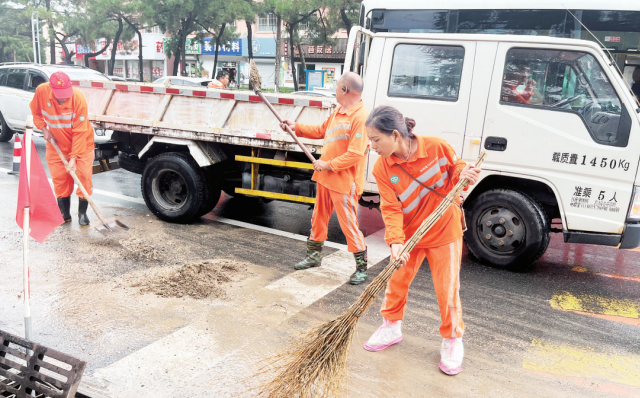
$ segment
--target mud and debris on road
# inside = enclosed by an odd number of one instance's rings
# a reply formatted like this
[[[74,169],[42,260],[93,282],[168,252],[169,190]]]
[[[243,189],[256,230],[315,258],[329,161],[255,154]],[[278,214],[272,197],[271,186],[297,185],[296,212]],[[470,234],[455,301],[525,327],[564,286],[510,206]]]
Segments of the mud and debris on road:
[[[156,267],[123,275],[120,279],[120,285],[125,284],[133,288],[139,287],[140,294],[151,293],[161,297],[170,297],[181,298],[187,295],[195,299],[218,298],[227,298],[227,289],[232,288],[232,283],[244,280],[248,275],[248,264],[237,260],[224,258],[190,262],[179,266]]]

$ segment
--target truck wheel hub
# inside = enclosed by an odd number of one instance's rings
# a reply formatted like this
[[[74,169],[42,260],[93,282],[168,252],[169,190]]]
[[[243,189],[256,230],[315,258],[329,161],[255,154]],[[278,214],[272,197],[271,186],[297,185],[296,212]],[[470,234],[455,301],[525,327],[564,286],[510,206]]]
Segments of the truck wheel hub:
[[[186,182],[183,176],[179,173],[173,170],[167,169],[163,169],[158,172],[152,183],[152,192],[157,202],[164,208],[175,211],[180,209],[186,203],[188,196],[188,190]]]
[[[485,211],[478,220],[476,227],[481,238],[480,240],[485,247],[492,251],[500,254],[504,254],[512,252],[524,241],[526,234],[526,229],[519,215],[510,209],[506,208],[498,208],[494,207]]]

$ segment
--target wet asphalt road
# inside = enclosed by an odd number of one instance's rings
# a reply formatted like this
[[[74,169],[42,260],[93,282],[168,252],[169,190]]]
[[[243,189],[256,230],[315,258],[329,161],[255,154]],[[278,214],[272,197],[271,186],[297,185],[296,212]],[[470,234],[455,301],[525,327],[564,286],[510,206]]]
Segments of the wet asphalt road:
[[[361,320],[351,359],[349,394],[356,397],[514,396],[603,397],[613,396],[640,397],[640,252],[585,245],[563,244],[561,235],[554,235],[546,255],[528,273],[511,273],[480,265],[464,253],[461,275],[461,295],[465,325],[465,361],[463,374],[455,378],[443,377],[437,370],[439,346],[439,314],[426,262],[412,284],[403,330],[405,341],[383,353],[367,353],[359,347],[382,321],[378,311],[382,300],[380,296]],[[166,317],[154,331],[119,340],[117,322],[101,335],[96,331],[88,332],[82,325],[58,320],[34,308],[34,322],[41,331],[36,334],[44,344],[80,357],[88,358],[87,379],[103,374],[128,355],[138,352],[179,328],[205,321],[213,326],[225,318],[244,326],[232,331],[216,325],[228,346],[244,347],[254,330],[266,328],[254,351],[268,353],[315,322],[327,320],[341,313],[356,300],[365,287],[343,284],[295,312],[277,297],[257,296],[266,303],[240,311],[246,303],[239,296],[237,310],[230,308],[212,310],[196,304],[179,309],[163,307],[160,313],[145,312],[141,317]],[[199,256],[232,256],[260,266],[261,286],[287,278],[291,273],[291,266],[304,252],[305,243],[215,222],[211,216],[191,225],[168,225],[157,220],[149,224],[145,205],[127,200],[96,194],[95,199],[123,218],[127,217],[140,233],[161,233],[179,242],[191,241],[193,253]],[[0,329],[22,334],[21,300],[7,298],[17,290],[7,284],[19,282],[13,270],[18,266],[20,232],[13,219],[15,200],[4,194],[15,195],[17,177],[0,172],[0,199],[3,203],[0,219],[1,247],[8,255],[0,259],[0,275],[12,275],[0,283]],[[278,202],[248,207],[246,201],[224,196],[213,213],[218,216],[301,235],[308,234],[312,212],[307,206]],[[201,372],[201,384],[195,382],[180,391],[189,391],[188,396],[230,396],[240,391],[213,381],[216,372],[228,372],[238,366],[233,353]],[[140,176],[120,170],[94,176],[94,188],[140,199]],[[57,245],[73,247],[64,237],[65,232],[74,236],[78,256],[89,259],[81,247],[100,253],[100,239],[72,225],[68,231],[56,232],[53,240],[42,246],[42,255],[56,268],[55,260],[48,260],[49,253],[55,253]],[[360,209],[361,228],[367,237],[384,227],[377,211]],[[97,275],[96,284],[134,269],[121,270],[116,260]],[[0,143],[0,168],[11,169],[12,143]],[[346,244],[334,215],[331,221],[329,241]],[[288,315],[270,314],[272,303],[281,303]],[[370,270],[373,275],[388,263],[383,258]],[[35,138],[40,157],[44,160],[44,142]],[[82,313],[83,303],[68,304],[75,311]],[[205,381],[212,390],[204,395],[202,386]],[[116,316],[105,307],[103,317]],[[34,273],[47,271],[34,265]],[[337,250],[328,248],[326,254],[336,254]],[[203,319],[199,318],[205,311],[213,311]],[[252,292],[257,291],[255,286],[244,286]],[[172,250],[167,245],[167,256],[172,256]],[[73,329],[84,330],[81,337]],[[145,304],[154,307],[154,300]]]

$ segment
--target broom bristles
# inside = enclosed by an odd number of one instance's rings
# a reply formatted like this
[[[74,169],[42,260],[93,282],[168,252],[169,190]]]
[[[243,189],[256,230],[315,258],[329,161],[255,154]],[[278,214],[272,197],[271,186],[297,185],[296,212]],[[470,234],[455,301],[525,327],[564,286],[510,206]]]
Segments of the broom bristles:
[[[253,59],[250,62],[250,76],[249,78],[250,84],[253,90],[257,91],[261,89],[262,81],[262,80],[257,67]]]
[[[269,398],[291,397],[296,398],[328,398],[340,396],[346,379],[346,366],[352,339],[355,333],[358,319],[371,305],[378,294],[385,289],[395,270],[401,266],[401,261],[398,259],[389,263],[380,274],[375,277],[358,299],[344,314],[313,329],[292,345],[288,351],[265,361],[271,368],[257,374],[273,373],[277,374],[272,380],[260,386],[260,391],[254,397]],[[460,194],[469,181],[461,179],[441,203],[423,222],[411,238],[406,242],[400,255],[411,251]],[[482,152],[474,167],[479,167],[487,154]]]

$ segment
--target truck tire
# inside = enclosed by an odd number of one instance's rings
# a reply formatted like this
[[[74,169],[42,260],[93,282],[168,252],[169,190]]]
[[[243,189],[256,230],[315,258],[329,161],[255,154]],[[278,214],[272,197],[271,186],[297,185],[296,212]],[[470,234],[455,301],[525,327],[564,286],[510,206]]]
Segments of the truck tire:
[[[205,199],[199,212],[198,213],[198,218],[212,211],[215,207],[219,201],[221,194],[220,182],[218,180],[214,171],[211,166],[209,167],[199,169],[201,170],[206,181],[208,182],[205,187],[206,188]]]
[[[531,265],[543,255],[547,248],[550,238],[550,231],[549,222],[543,209],[535,199],[521,192],[507,189],[493,189],[480,194],[470,205],[466,210],[466,220],[468,228],[465,234],[465,241],[471,253],[482,262],[498,268],[512,271],[521,272],[529,270]]]
[[[118,157],[118,163],[121,168],[130,172],[138,174],[142,174],[145,168],[146,162],[142,161],[135,155],[131,155],[123,152],[119,152]]]
[[[14,132],[9,128],[1,114],[0,115],[0,142],[7,142],[11,140],[14,134]]]
[[[142,174],[141,184],[143,197],[148,208],[160,219],[168,222],[179,223],[188,223],[199,217],[207,197],[207,181],[206,176],[195,161],[187,154],[176,152],[169,152],[158,155],[148,162]]]

